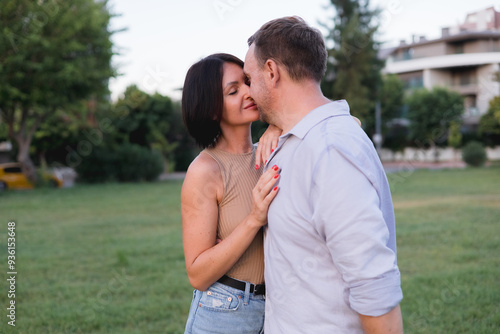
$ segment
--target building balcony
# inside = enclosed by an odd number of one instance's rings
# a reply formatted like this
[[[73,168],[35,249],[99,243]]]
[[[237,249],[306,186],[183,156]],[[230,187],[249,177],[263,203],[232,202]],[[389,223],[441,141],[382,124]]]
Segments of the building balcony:
[[[500,52],[488,52],[484,53],[458,54],[445,55],[430,57],[412,59],[395,62],[387,62],[383,72],[386,73],[398,74],[412,72],[421,71],[427,69],[441,69],[465,66],[477,66],[500,63]]]
[[[479,87],[477,83],[470,83],[472,84],[462,85],[452,85],[448,86],[450,89],[462,95],[477,95],[479,92]]]

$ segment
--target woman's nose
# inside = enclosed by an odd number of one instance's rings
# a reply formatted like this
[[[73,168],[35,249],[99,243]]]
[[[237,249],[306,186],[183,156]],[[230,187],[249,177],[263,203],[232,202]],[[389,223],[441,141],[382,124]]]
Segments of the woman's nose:
[[[243,87],[244,91],[244,98],[247,99],[251,99],[250,91],[250,87],[246,85],[243,85],[244,89]]]

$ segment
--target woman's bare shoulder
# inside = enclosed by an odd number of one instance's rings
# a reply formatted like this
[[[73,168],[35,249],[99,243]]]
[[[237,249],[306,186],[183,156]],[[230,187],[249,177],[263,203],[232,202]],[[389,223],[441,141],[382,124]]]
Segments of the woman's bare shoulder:
[[[187,171],[186,177],[190,177],[190,176],[195,178],[199,177],[206,178],[212,178],[217,177],[217,178],[221,175],[220,168],[216,160],[207,153],[201,152],[191,163]]]
[[[188,196],[194,191],[196,192],[200,189],[208,189],[211,191],[203,191],[204,196],[215,198],[219,201],[222,197],[224,187],[223,184],[222,175],[217,161],[207,153],[202,152],[193,160],[188,169],[186,175],[183,186],[183,193]]]

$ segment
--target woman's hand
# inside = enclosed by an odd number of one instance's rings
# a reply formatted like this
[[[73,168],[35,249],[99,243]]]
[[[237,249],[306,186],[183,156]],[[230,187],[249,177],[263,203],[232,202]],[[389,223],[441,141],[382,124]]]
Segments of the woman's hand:
[[[277,193],[279,188],[275,185],[279,178],[279,168],[275,165],[264,173],[259,179],[256,185],[252,191],[253,201],[252,210],[250,216],[254,222],[260,226],[264,226],[267,222],[267,215],[270,204],[275,197]]]
[[[255,161],[256,165],[256,169],[260,168],[261,164],[266,162],[269,157],[274,150],[277,146],[279,137],[282,133],[282,130],[273,125],[269,125],[267,129],[264,134],[260,137],[258,146],[256,152]]]

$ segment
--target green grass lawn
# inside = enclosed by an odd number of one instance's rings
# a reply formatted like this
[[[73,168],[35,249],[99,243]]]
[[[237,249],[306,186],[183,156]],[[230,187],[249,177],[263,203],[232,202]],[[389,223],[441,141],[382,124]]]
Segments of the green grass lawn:
[[[180,195],[181,181],[166,181],[157,183],[81,185],[68,189],[41,189],[0,194],[0,235],[1,261],[0,333],[182,333],[192,294],[185,272],[181,236]],[[390,175],[397,222],[398,246],[398,261],[402,275],[404,298],[402,305],[406,333],[492,333],[500,329],[500,167],[493,168],[433,171],[404,171]],[[8,325],[7,243],[8,221],[16,221],[16,328]]]

